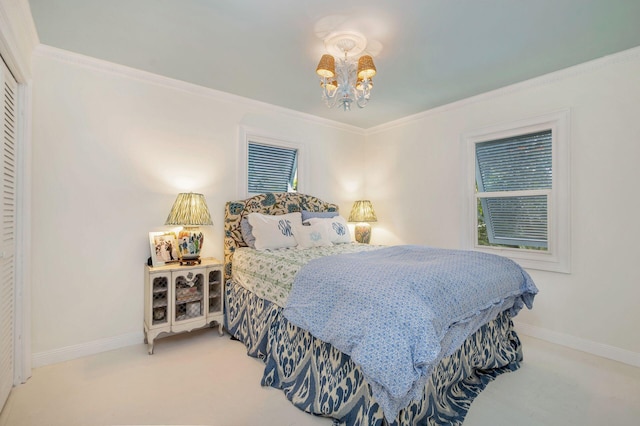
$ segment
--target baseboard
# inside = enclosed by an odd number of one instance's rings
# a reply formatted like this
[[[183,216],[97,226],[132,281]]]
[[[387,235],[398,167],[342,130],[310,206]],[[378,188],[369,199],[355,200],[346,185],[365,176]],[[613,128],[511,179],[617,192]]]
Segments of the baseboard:
[[[635,352],[573,336],[519,322],[514,320],[515,327],[518,333],[577,350],[630,365],[636,367],[640,367],[640,353]],[[57,349],[33,354],[32,363],[33,368],[57,363],[141,343],[144,339],[143,332],[127,334]]]
[[[514,320],[515,329],[519,333],[573,349],[627,364],[636,367],[640,367],[640,353],[635,352],[604,344],[573,336],[526,324]]]
[[[32,354],[32,367],[34,368],[66,361],[115,349],[142,343],[145,335],[141,332],[136,332],[104,339],[97,340],[89,342],[37,353]]]

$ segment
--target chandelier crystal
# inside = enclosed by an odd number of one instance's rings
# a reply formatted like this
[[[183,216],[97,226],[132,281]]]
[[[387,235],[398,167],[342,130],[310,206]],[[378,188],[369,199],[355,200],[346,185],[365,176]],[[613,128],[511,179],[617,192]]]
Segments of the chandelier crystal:
[[[376,68],[370,55],[363,55],[356,59],[357,55],[364,51],[366,44],[366,39],[362,34],[354,32],[343,32],[330,35],[325,41],[325,45],[328,51],[332,51],[337,55],[327,54],[322,55],[316,70],[319,77],[322,90],[322,98],[329,108],[341,108],[345,111],[350,111],[353,103],[360,108],[364,108],[370,99],[373,82],[372,78],[376,75]]]

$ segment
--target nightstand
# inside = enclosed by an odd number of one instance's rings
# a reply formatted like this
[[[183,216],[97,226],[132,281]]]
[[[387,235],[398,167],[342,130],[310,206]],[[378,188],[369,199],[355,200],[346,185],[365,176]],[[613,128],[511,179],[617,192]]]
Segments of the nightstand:
[[[224,312],[224,303],[223,262],[213,258],[203,258],[199,265],[185,266],[174,264],[157,267],[151,267],[145,264],[144,321],[145,342],[148,346],[148,353],[153,355],[154,345],[154,340],[163,333],[170,335],[205,327],[217,323],[219,335],[223,335]]]

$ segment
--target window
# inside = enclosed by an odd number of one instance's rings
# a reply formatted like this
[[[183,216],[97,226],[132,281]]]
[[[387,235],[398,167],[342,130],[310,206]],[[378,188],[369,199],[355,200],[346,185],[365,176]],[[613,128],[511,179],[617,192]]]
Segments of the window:
[[[255,193],[278,192],[295,192],[297,189],[297,161],[298,153],[297,149],[263,144],[249,141],[248,144],[248,193]]]
[[[302,145],[286,141],[276,137],[265,136],[263,132],[248,129],[241,126],[240,155],[240,165],[241,175],[239,193],[241,197],[270,192],[296,192],[300,190],[300,184],[303,179],[299,179],[303,161],[303,152]]]
[[[475,144],[476,194],[478,207],[477,224],[478,229],[477,244],[479,245],[548,250],[548,199],[551,194],[552,184],[552,138],[551,129],[539,132]]]
[[[465,168],[467,192],[465,223],[466,237],[465,248],[491,252],[512,258],[525,267],[569,273],[569,213],[568,111],[511,124],[493,127],[469,134],[464,137],[467,151],[467,159]]]

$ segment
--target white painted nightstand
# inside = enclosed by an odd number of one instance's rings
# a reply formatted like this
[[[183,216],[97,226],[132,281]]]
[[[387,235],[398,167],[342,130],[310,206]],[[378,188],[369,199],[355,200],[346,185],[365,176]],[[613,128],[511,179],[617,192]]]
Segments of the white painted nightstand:
[[[154,346],[154,341],[161,333],[173,334],[190,331],[207,326],[217,322],[219,334],[223,335],[224,311],[224,301],[223,262],[213,258],[203,258],[201,264],[190,266],[182,266],[174,264],[157,267],[151,267],[145,264],[145,287],[144,332],[149,354],[153,354]]]

